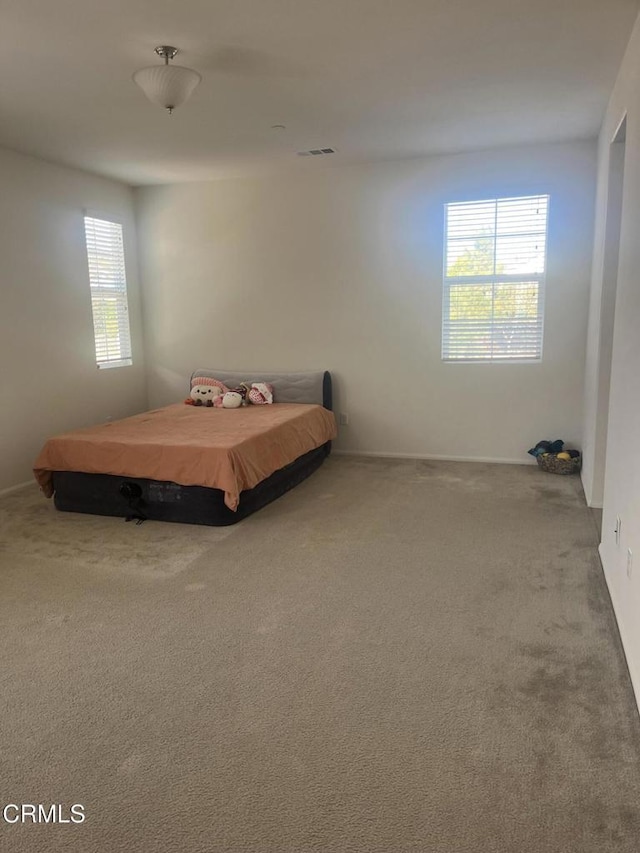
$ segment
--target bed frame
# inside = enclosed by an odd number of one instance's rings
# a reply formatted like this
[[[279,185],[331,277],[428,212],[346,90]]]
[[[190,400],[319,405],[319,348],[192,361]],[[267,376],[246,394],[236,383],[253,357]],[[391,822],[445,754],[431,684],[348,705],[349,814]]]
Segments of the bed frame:
[[[330,453],[331,441],[301,456],[292,463],[277,471],[253,488],[242,492],[237,511],[233,512],[225,505],[223,490],[198,486],[184,486],[171,482],[102,474],[90,474],[75,472],[53,472],[54,502],[57,510],[121,517],[139,522],[147,519],[214,526],[225,526],[235,524],[296,486],[316,470]],[[242,382],[270,382],[273,388],[276,402],[317,403],[332,411],[332,381],[330,372],[268,373],[253,371],[243,373],[202,368],[195,370],[191,376],[207,376],[219,379],[230,388]]]

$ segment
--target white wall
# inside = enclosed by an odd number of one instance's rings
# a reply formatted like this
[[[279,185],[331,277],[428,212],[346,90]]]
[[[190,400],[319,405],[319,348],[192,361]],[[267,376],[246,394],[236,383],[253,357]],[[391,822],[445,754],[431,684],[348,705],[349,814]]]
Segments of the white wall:
[[[350,414],[350,426],[342,428],[337,447],[350,451],[529,461],[525,450],[542,438],[559,438],[580,446],[583,370],[589,289],[595,178],[595,144],[577,143],[369,165],[314,169],[302,175],[141,188],[136,191],[145,314],[150,403],[158,405],[184,397],[188,375],[194,367],[294,369],[329,368],[336,378],[339,409]],[[541,364],[483,365],[443,364],[440,359],[441,283],[444,202],[546,192],[551,194],[550,228],[544,357]]]
[[[607,180],[609,173],[609,155],[610,143],[623,117],[627,115],[626,151],[617,292],[614,325],[604,492],[603,531],[600,551],[637,697],[640,702],[640,534],[640,396],[638,392],[640,371],[640,287],[638,273],[640,266],[640,116],[640,20],[635,28],[613,92],[600,137],[599,158],[599,186],[596,229],[594,275],[588,358],[591,368],[587,375],[586,398],[587,430],[593,430],[593,422],[601,403],[598,396],[600,377],[598,373],[599,325],[603,270],[601,261],[605,253]],[[622,520],[620,544],[616,545],[614,530],[617,514]],[[627,549],[632,549],[634,563],[629,578],[627,574]]]
[[[125,185],[0,149],[0,384],[3,399],[0,409],[0,492],[30,479],[33,462],[44,440],[51,434],[144,410],[146,403],[132,192]],[[122,217],[125,228],[125,246],[130,302],[134,363],[132,367],[99,371],[96,367],[83,218],[84,207]]]

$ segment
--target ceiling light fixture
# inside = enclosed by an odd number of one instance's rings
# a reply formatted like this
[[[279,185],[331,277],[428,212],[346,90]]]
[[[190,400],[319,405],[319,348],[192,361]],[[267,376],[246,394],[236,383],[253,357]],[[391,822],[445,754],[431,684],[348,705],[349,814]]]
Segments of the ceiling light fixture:
[[[146,67],[138,71],[133,75],[133,79],[141,88],[149,100],[165,108],[170,115],[175,108],[185,102],[202,79],[200,74],[191,69],[176,65],[169,65],[169,61],[174,59],[179,50],[175,47],[163,45],[155,48],[155,52],[165,60],[165,64]]]

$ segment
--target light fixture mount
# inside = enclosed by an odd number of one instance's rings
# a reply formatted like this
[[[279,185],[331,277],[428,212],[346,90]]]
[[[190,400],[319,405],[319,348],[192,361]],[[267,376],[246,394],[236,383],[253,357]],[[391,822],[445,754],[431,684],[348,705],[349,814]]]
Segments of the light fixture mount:
[[[155,47],[155,53],[159,55],[160,57],[165,59],[165,64],[169,64],[169,60],[173,60],[179,51],[179,49],[172,46],[163,45]]]
[[[133,75],[133,79],[141,88],[150,101],[164,107],[170,115],[176,107],[185,102],[202,79],[199,73],[191,69],[176,65],[169,65],[179,51],[176,47],[168,45],[160,45],[155,48],[155,53],[164,59],[164,65],[150,66],[139,70]]]

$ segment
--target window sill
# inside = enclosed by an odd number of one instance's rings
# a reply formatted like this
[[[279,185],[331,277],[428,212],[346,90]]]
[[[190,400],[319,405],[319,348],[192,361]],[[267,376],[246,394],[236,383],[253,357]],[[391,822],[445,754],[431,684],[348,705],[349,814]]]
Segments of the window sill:
[[[496,364],[505,365],[513,364],[522,365],[534,365],[542,363],[542,358],[521,359],[511,358],[500,359],[496,358],[497,359],[441,359],[441,363],[450,365],[455,364],[463,364],[467,365],[471,364],[486,365],[492,365]]]
[[[100,363],[97,364],[97,368],[100,370],[132,366],[133,362],[132,359],[122,359],[122,360]]]

